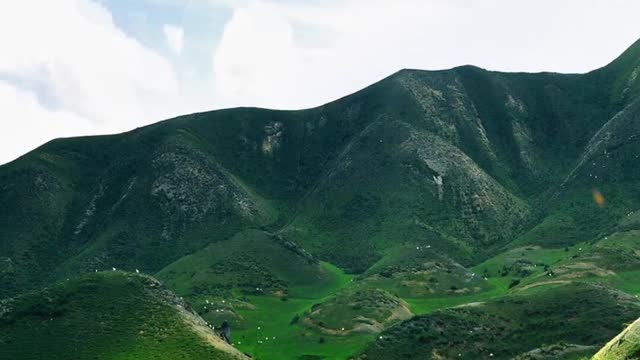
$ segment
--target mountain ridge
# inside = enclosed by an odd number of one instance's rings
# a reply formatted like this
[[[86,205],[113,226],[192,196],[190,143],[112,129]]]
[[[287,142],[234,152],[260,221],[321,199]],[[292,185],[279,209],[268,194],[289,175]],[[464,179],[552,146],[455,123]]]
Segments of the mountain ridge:
[[[135,163],[154,161],[156,172],[162,167],[175,165],[175,161],[190,161],[198,167],[195,171],[205,171],[210,177],[201,181],[223,182],[229,188],[224,195],[199,192],[197,196],[232,197],[250,207],[255,214],[270,223],[267,198],[279,198],[297,208],[333,167],[340,166],[339,153],[349,157],[354,153],[346,153],[359,138],[381,135],[373,124],[385,118],[388,124],[405,122],[419,132],[429,132],[458,148],[491,178],[517,197],[528,199],[559,180],[548,181],[549,174],[563,171],[580,155],[582,143],[610,118],[611,110],[591,112],[593,105],[577,112],[562,115],[564,119],[576,118],[577,126],[565,120],[544,125],[536,119],[562,116],[542,111],[538,116],[529,110],[537,97],[554,106],[548,95],[560,100],[564,97],[557,86],[573,79],[576,75],[542,74],[514,74],[490,72],[477,68],[461,67],[433,72],[401,71],[356,93],[319,107],[302,111],[288,111],[247,108],[229,109],[183,116],[118,135],[55,140],[24,156],[23,161],[41,153],[40,165],[47,167],[46,163],[74,167],[81,173],[79,166],[105,168],[120,166],[125,173]],[[550,94],[522,100],[520,95],[509,93],[509,88],[519,89],[522,78],[528,81],[533,78],[551,90]],[[578,77],[582,80],[628,63],[637,64],[629,60],[638,46],[637,42],[617,60],[602,68]],[[173,158],[151,159],[154,153],[140,154],[137,146],[155,150],[156,155],[171,148]],[[100,194],[101,185],[93,183],[90,195],[85,195],[85,212],[91,212],[91,199]],[[231,143],[207,129],[213,125],[216,133],[235,134],[236,142]],[[278,157],[279,148],[285,146],[294,153],[292,157]],[[226,209],[234,213],[238,223],[248,220],[236,210]],[[117,158],[107,158],[103,150],[118,144],[111,152]],[[551,156],[559,152],[570,155],[559,162]],[[591,125],[582,119],[580,113],[598,120]],[[559,136],[570,133],[583,135],[572,140]],[[174,172],[176,182],[190,174]],[[247,122],[250,116],[273,119]],[[547,168],[556,170],[539,173],[543,168],[536,163],[545,163]],[[498,95],[502,102],[485,97],[489,93]],[[81,215],[74,229],[83,231]],[[106,176],[93,171],[83,177]],[[180,212],[180,209],[164,209],[165,214]],[[64,153],[68,154],[72,162],[58,158]],[[68,145],[75,142],[84,155]],[[20,161],[0,167],[6,171]],[[265,185],[258,177],[274,179]],[[572,150],[565,144],[573,142],[578,146]],[[176,191],[180,186],[158,190],[164,191]],[[215,159],[203,168],[206,157]],[[188,214],[192,221],[201,215]],[[244,157],[245,161],[235,158],[236,153]],[[188,192],[178,196],[196,196]],[[284,130],[271,127],[286,127],[286,136]],[[192,211],[212,211],[192,208]],[[262,166],[254,161],[265,161]]]
[[[320,105],[308,108],[292,110],[286,109],[274,109],[250,106],[240,106],[222,109],[201,111],[162,120],[155,123],[139,127],[124,132],[113,134],[76,136],[55,138],[19,157],[7,163],[0,165],[1,166],[9,164],[34,151],[35,151],[51,142],[67,139],[90,138],[107,137],[116,136],[136,131],[140,129],[159,125],[165,122],[192,116],[205,114],[217,111],[242,110],[250,109],[253,110],[262,110],[288,112],[293,112],[311,110],[321,108],[330,104],[352,96],[361,92],[378,83],[398,75],[404,72],[428,72],[433,73],[450,71],[462,68],[473,68],[492,73],[505,74],[528,75],[557,75],[580,76],[603,72],[605,70],[617,66],[621,66],[630,62],[640,63],[640,39],[638,39],[624,50],[620,56],[608,63],[596,69],[581,73],[546,72],[547,71],[535,72],[520,71],[510,72],[485,69],[476,65],[468,64],[456,66],[451,68],[436,70],[428,70],[416,68],[403,68],[368,86],[352,94],[346,95]]]

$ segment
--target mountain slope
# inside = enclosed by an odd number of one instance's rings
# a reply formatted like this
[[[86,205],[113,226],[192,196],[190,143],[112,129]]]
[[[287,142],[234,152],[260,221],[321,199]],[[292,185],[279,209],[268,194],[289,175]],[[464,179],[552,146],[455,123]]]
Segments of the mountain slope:
[[[189,306],[163,287],[154,278],[118,272],[89,274],[74,280],[61,282],[51,287],[17,297],[3,300],[0,304],[0,354],[7,359],[68,359],[71,355],[76,359],[150,359],[167,358],[198,359],[246,359],[244,355],[217,337],[202,319],[190,310]]]
[[[593,360],[607,360],[630,359],[635,359],[640,358],[640,320],[637,320],[630,325],[622,332],[603,347],[593,358]]]
[[[186,255],[249,228],[268,228],[301,245],[322,260],[332,262],[352,272],[363,272],[396,245],[419,244],[426,238],[437,251],[467,265],[486,258],[554,212],[566,214],[566,204],[610,178],[599,177],[597,183],[575,179],[605,143],[598,137],[627,139],[623,145],[605,145],[625,162],[611,176],[626,189],[638,181],[634,171],[636,143],[625,138],[626,122],[636,123],[640,47],[637,43],[608,67],[583,75],[497,73],[467,66],[443,71],[404,70],[357,93],[318,108],[300,111],[279,111],[244,108],[189,115],[119,135],[55,140],[0,169],[0,200],[7,205],[0,210],[1,247],[0,278],[5,296],[76,273],[114,266],[153,272]],[[635,192],[614,207],[620,214],[639,203]],[[574,212],[570,217],[597,218],[604,227],[616,218]],[[588,227],[574,237],[587,238],[598,234]],[[608,182],[602,187],[616,194],[621,187]],[[573,237],[557,240],[557,244],[576,242]]]
[[[367,348],[360,358],[365,359],[472,359],[487,358],[508,359],[549,344],[575,344],[583,346],[601,344],[619,331],[622,323],[635,318],[640,310],[640,302],[634,297],[597,286],[577,285],[568,285],[514,295],[484,303],[475,303],[449,309],[422,316],[418,316],[392,327],[381,333],[379,338]]]
[[[273,294],[286,297],[289,292],[297,287],[321,288],[332,282],[334,276],[315,259],[295,244],[272,234],[254,230],[249,230],[237,234],[231,239],[219,242],[191,255],[186,256],[164,268],[156,276],[181,295],[214,294],[218,297],[228,297],[237,291],[247,294]]]

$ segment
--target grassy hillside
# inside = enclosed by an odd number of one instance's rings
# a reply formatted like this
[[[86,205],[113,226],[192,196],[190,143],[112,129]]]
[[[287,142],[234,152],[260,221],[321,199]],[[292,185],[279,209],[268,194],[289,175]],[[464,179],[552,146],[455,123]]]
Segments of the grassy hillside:
[[[582,284],[578,285],[554,286],[522,293],[483,303],[474,303],[413,318],[388,329],[360,355],[360,359],[429,359],[448,358],[476,359],[483,358],[510,359],[520,354],[553,344],[565,344],[590,345],[601,344],[620,331],[623,324],[636,318],[640,311],[640,302],[634,297],[602,287]]]
[[[622,332],[605,345],[593,358],[593,360],[607,360],[630,359],[635,359],[640,358],[640,320],[637,320],[630,325]]]
[[[248,230],[239,233],[230,239],[213,244],[202,250],[184,257],[161,270],[156,276],[181,295],[197,296],[201,295],[214,294],[218,297],[229,296],[237,293],[245,295],[265,294],[286,297],[301,287],[312,289],[325,287],[333,281],[333,274],[325,269],[321,263],[296,244],[276,235],[255,230]]]
[[[190,311],[189,306],[173,295],[153,278],[119,272],[106,272],[88,275],[62,282],[48,288],[5,300],[0,303],[0,355],[5,359],[155,359],[163,358],[182,359],[242,359],[247,358],[218,338],[202,319]]]

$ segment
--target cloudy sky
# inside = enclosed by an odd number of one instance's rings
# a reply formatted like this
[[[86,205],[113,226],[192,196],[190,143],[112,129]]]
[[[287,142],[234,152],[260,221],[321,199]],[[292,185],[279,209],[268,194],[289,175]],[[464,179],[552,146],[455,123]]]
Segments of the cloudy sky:
[[[121,132],[181,114],[235,106],[252,106],[293,109],[317,106],[357,90],[402,68],[441,69],[468,63],[501,71],[530,71],[585,72],[607,64],[640,36],[640,0],[215,0],[22,0],[0,2],[0,164],[8,162],[53,138]]]

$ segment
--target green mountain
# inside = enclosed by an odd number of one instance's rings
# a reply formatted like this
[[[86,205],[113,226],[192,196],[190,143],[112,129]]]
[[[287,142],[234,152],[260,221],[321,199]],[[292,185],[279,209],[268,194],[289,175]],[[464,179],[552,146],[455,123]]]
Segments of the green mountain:
[[[593,353],[627,323],[640,315],[632,297],[639,294],[640,254],[637,249],[640,227],[640,40],[609,65],[586,74],[501,73],[468,66],[439,71],[403,70],[356,93],[317,108],[295,111],[237,108],[183,116],[118,135],[57,139],[0,168],[0,298],[14,299],[58,282],[113,268],[153,274],[210,323],[232,322],[239,349],[265,359],[328,359],[355,356],[370,358],[385,354],[434,358],[487,356],[490,340],[460,335],[457,341],[450,336],[480,327],[504,344],[495,348],[494,357]],[[572,319],[576,326],[558,332],[562,319]],[[540,310],[531,315],[522,302]],[[605,314],[595,323],[593,310]]]

